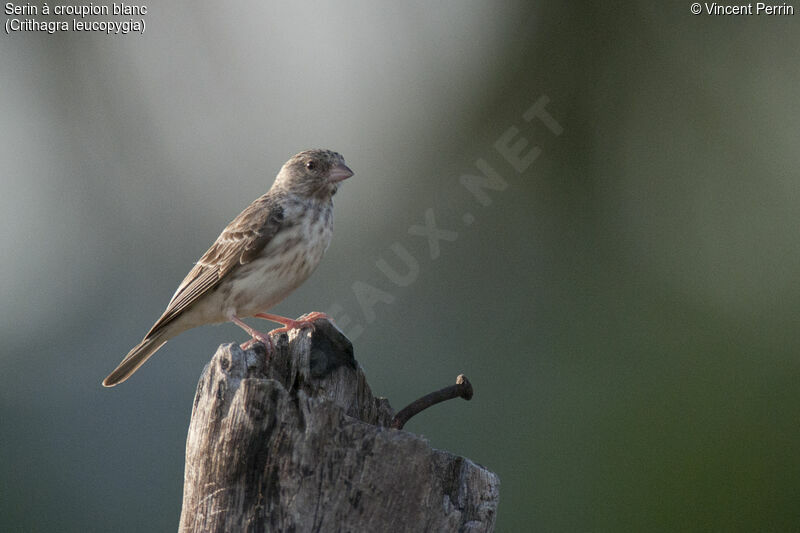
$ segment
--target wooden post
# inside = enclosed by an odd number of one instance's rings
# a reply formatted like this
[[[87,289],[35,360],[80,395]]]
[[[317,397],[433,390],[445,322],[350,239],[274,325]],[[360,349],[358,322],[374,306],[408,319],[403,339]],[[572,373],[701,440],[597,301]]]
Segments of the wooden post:
[[[313,328],[275,336],[276,351],[268,362],[262,344],[243,352],[235,343],[220,346],[198,383],[187,441],[184,492],[180,528],[181,532],[218,531],[396,531],[493,531],[497,508],[499,479],[493,473],[467,459],[431,448],[425,440],[407,431],[389,429],[394,413],[387,400],[374,397],[354,357],[350,341],[328,321],[318,320]]]

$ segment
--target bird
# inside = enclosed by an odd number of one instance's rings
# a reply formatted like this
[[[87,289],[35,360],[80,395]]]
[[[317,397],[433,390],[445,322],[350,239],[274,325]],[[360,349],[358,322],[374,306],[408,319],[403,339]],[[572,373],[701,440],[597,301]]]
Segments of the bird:
[[[206,324],[232,322],[246,331],[252,338],[244,347],[256,342],[263,342],[269,351],[272,347],[270,334],[313,325],[314,320],[330,317],[320,312],[307,313],[295,320],[264,312],[281,301],[306,280],[318,266],[331,241],[333,229],[333,197],[343,180],[351,177],[353,173],[339,153],[323,149],[302,151],[290,158],[281,168],[269,190],[254,201],[231,221],[179,285],[163,313],[140,342],[102,382],[104,387],[112,387],[126,380],[148,359],[169,340],[186,330]],[[268,334],[261,333],[241,320],[247,317],[258,317],[284,325]]]

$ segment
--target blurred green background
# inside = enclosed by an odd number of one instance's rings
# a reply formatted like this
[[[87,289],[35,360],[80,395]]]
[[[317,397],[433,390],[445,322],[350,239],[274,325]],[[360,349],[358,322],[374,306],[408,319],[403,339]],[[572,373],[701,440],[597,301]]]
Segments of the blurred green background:
[[[302,4],[248,2],[229,4],[184,2],[150,4],[145,35],[19,33],[0,36],[2,162],[0,296],[0,531],[168,531],[177,528],[182,490],[184,447],[195,387],[203,367],[220,343],[246,339],[235,325],[205,326],[174,339],[124,385],[107,391],[99,383],[150,327],[189,268],[240,210],[269,187],[281,163],[300,150],[320,146],[340,151],[356,174],[336,195],[337,225],[332,246],[314,277],[274,310],[287,316],[335,308],[375,391],[397,408],[465,373],[477,389],[472,403],[453,401],[417,416],[406,428],[494,470],[502,478],[499,531],[787,531],[800,529],[800,343],[797,324],[800,307],[800,126],[800,13],[791,17],[693,15],[689,3],[442,2]],[[461,174],[477,174],[476,161],[483,158],[508,184],[484,207],[460,183]],[[520,174],[498,153],[494,143],[513,126],[541,155]],[[393,285],[376,265],[381,258],[401,272],[404,266],[392,249],[398,242],[416,259],[420,271],[408,286]],[[410,232],[430,208],[439,228],[457,232],[432,259],[427,240]],[[562,135],[521,115],[544,94]],[[386,293],[370,315],[355,298],[353,284],[368,284]]]

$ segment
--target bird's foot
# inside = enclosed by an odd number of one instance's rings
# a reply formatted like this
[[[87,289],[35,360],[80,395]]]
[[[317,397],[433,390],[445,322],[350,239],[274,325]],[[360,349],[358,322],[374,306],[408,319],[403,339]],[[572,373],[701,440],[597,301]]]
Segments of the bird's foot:
[[[273,353],[274,349],[274,344],[269,334],[256,336],[243,343],[239,345],[242,350],[247,350],[257,343],[262,343],[266,347],[268,355]]]
[[[287,332],[293,329],[302,329],[308,327],[314,328],[314,322],[320,319],[324,319],[332,322],[331,317],[324,313],[315,311],[303,315],[297,319],[291,319],[277,315],[262,313],[253,316],[282,324],[284,326],[268,332],[271,335]]]
[[[246,350],[252,347],[255,343],[260,342],[264,344],[267,349],[268,356],[274,352],[275,347],[269,333],[265,334],[251,327],[235,316],[231,316],[230,320],[244,330],[251,336],[250,340],[240,345],[241,349]]]

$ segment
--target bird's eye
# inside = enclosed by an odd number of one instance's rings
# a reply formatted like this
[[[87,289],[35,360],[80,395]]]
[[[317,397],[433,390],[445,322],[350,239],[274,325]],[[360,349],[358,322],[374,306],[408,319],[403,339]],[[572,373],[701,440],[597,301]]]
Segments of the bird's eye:
[[[314,161],[307,161],[305,165],[308,170],[314,170],[316,167],[316,162]]]

